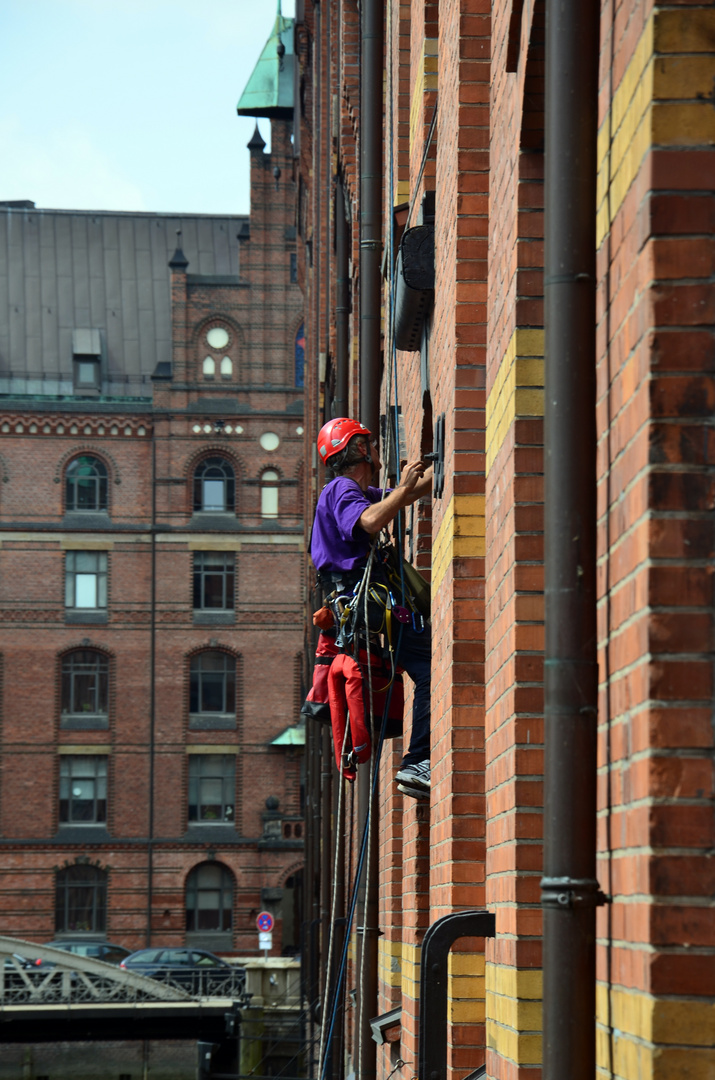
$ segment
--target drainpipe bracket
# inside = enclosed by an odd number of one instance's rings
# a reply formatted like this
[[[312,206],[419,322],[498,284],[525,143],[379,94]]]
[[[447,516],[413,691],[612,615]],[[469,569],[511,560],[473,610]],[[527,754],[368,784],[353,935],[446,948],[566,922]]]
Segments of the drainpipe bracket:
[[[598,882],[594,879],[579,879],[566,876],[564,877],[541,878],[541,907],[551,907],[559,909],[567,909],[602,906],[610,902],[610,898],[600,889]]]
[[[382,241],[380,240],[364,239],[360,241],[360,249],[371,250],[381,252],[382,248]]]

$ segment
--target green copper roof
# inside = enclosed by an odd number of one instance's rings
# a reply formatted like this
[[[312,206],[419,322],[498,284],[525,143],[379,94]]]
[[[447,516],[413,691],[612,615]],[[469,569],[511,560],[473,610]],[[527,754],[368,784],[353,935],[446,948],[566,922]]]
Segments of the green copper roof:
[[[293,79],[294,75],[293,19],[282,15],[279,0],[278,11],[273,30],[238,102],[237,111],[238,115],[275,118],[288,118],[292,116],[294,95]],[[280,58],[278,48],[281,42],[286,51]]]
[[[281,733],[270,741],[268,745],[279,746],[301,746],[305,745],[305,722],[301,721],[296,725],[292,725],[288,727]]]

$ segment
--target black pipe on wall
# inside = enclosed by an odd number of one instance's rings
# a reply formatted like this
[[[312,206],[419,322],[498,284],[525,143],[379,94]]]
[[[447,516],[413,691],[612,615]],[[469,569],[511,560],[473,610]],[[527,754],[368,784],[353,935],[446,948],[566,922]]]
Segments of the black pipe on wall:
[[[360,366],[360,419],[373,433],[379,430],[379,405],[381,360],[381,279],[382,235],[381,226],[382,204],[383,116],[383,0],[361,0],[361,58],[360,197],[360,319],[359,342]]]
[[[336,231],[336,276],[337,280],[336,315],[336,373],[334,411],[336,416],[348,416],[349,330],[350,300],[349,261],[349,230],[345,200],[345,194],[342,180],[338,178],[336,186],[335,211]]]
[[[597,711],[596,600],[596,523],[595,244],[597,95],[599,8],[597,0],[546,0],[545,185],[545,759],[544,876],[541,883],[544,914],[544,1080],[593,1080],[595,1073],[595,909],[599,896],[596,874],[596,733]]]

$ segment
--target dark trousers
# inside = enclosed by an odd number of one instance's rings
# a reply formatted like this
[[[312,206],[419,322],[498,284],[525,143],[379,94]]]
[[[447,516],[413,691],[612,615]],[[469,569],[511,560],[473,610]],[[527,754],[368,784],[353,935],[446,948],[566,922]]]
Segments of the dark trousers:
[[[423,631],[418,633],[411,624],[402,624],[402,635],[399,642],[396,658],[397,664],[404,669],[414,684],[412,732],[409,746],[403,758],[402,765],[418,763],[430,757],[431,638],[429,624],[425,624]]]

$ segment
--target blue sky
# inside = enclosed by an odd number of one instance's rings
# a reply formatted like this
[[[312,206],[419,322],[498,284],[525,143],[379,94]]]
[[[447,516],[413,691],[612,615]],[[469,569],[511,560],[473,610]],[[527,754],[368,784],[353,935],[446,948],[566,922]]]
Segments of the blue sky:
[[[273,26],[277,8],[273,0],[0,0],[0,200],[29,199],[46,208],[208,213],[246,213],[249,209],[249,156],[246,147],[256,121],[236,116],[235,105]],[[283,0],[283,15],[294,15],[294,0]],[[270,136],[268,120],[258,121],[265,140]]]

